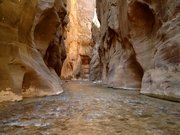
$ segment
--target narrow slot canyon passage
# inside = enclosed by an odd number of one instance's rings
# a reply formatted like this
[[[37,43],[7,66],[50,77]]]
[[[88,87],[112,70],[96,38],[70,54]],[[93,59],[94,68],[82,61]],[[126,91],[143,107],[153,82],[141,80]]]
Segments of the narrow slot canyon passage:
[[[5,135],[180,135],[180,45],[180,27],[179,23],[180,13],[179,9],[180,5],[180,1],[173,2],[169,0],[161,2],[150,0],[74,0],[0,0],[0,134]]]

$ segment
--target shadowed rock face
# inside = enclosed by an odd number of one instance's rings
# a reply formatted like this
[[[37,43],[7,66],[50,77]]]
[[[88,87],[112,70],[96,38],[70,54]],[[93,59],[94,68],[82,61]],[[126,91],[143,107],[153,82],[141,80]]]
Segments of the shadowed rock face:
[[[180,55],[179,51],[180,37],[180,27],[179,22],[180,12],[179,8],[180,6],[180,2],[170,0],[166,1],[144,0],[134,0],[126,1],[128,0],[117,1],[119,0],[107,1],[97,0],[96,6],[97,8],[97,17],[100,23],[100,28],[97,28],[95,24],[92,29],[93,33],[93,54],[90,68],[93,70],[89,73],[92,80],[99,79],[97,74],[102,72],[101,76],[103,83],[108,85],[109,87],[131,89],[141,89],[141,93],[174,100],[180,100],[180,78],[179,80],[180,72]],[[98,67],[102,67],[103,71]]]
[[[94,0],[69,0],[68,2],[70,3],[68,7],[70,22],[67,27],[67,34],[68,38],[65,41],[67,53],[67,57],[64,62],[61,75],[63,79],[70,79],[75,78],[73,79],[84,78],[88,78],[89,76],[89,61],[87,65],[84,67],[83,63],[84,59],[84,57],[90,58],[91,60],[91,51],[92,49],[90,44],[91,38],[91,24],[93,16],[94,10]]]
[[[66,0],[50,0],[46,1],[42,0],[19,0],[15,1],[7,0],[3,0],[0,4],[0,101],[11,100],[20,100],[24,97],[40,96],[60,94],[63,91],[61,87],[61,82],[59,78],[61,71],[62,63],[66,57],[66,53],[65,49],[64,40],[66,36],[65,28],[69,20],[67,16],[66,5],[67,5]]]

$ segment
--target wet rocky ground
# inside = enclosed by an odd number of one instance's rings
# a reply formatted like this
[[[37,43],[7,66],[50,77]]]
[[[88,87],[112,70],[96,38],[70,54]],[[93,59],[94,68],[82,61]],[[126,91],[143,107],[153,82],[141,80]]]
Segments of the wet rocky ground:
[[[3,135],[180,135],[180,103],[178,103],[162,100],[145,96],[136,91],[129,91],[117,89],[111,89],[94,82],[80,81],[69,81],[63,83],[64,93],[57,96],[53,96],[37,98],[27,98],[20,102],[6,102],[0,103],[0,134]]]

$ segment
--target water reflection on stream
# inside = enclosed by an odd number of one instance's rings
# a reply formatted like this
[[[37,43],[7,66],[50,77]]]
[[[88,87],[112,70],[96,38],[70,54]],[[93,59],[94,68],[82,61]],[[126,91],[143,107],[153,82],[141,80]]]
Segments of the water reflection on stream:
[[[64,83],[64,93],[58,96],[45,97],[39,98],[27,98],[20,102],[8,102],[0,103],[0,133],[3,135],[71,135],[180,135],[180,103],[176,103],[153,98],[141,95],[136,91],[114,90],[116,89],[107,88],[98,84],[80,81],[70,81]]]

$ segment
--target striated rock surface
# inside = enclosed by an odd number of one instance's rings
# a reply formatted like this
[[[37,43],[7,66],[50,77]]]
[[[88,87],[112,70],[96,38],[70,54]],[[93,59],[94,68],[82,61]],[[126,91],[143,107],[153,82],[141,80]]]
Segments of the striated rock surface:
[[[61,86],[61,82],[59,78],[61,71],[62,64],[66,56],[64,41],[66,37],[65,27],[69,21],[67,14],[66,4],[67,6],[66,0],[30,0],[1,0],[0,3],[0,101],[11,100],[20,100],[24,97],[40,96],[60,94],[63,91]]]
[[[90,62],[90,74],[89,79],[94,81],[95,80],[101,80],[102,70],[101,71],[102,65],[100,57],[101,58],[99,51],[100,41],[100,23],[97,17],[96,10],[95,8],[94,13],[94,17],[92,23],[92,30],[91,28],[92,34],[91,42],[92,50],[92,58]]]
[[[135,89],[139,89],[141,93],[159,97],[162,98],[174,100],[180,100],[180,51],[180,37],[180,20],[179,22],[180,14],[180,2],[171,0],[166,1],[144,0],[124,0],[120,1],[116,0],[97,0],[96,4],[97,12],[97,17],[100,23],[100,28],[93,24],[94,29],[100,29],[93,32],[93,45],[96,49],[93,48],[98,54],[93,53],[91,64],[92,71],[90,77],[92,80],[99,79],[97,75],[98,73],[102,72],[101,77],[104,84],[114,88]],[[99,57],[99,59],[95,58]]]
[[[92,49],[90,44],[91,38],[91,24],[93,17],[94,12],[95,4],[94,0],[69,0],[68,3],[68,7],[70,22],[67,27],[67,37],[68,37],[65,41],[67,53],[67,57],[63,65],[62,71],[62,75],[61,75],[63,79],[70,79],[75,78],[73,79],[84,78],[89,78],[89,65],[91,57],[91,51]]]

